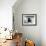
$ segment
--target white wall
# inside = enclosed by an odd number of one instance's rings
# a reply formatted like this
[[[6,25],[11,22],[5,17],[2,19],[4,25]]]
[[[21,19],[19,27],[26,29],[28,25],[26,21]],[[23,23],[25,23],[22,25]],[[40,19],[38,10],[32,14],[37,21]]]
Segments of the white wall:
[[[12,28],[12,8],[13,4],[17,1],[15,0],[0,0],[0,27],[6,27],[10,29]]]
[[[18,32],[22,32],[25,39],[27,37],[28,39],[34,40],[36,45],[36,46],[41,46],[41,33],[40,32],[42,31],[40,30],[40,18],[41,18],[41,15],[40,14],[41,14],[41,11],[40,11],[41,10],[41,1],[40,0],[22,0],[22,1],[20,0],[20,1],[18,0],[18,2],[15,3],[15,5],[13,6],[14,19],[15,19],[14,25],[15,24],[15,30],[18,30]],[[37,26],[22,26],[22,14],[37,14]],[[19,2],[19,3],[18,2]]]
[[[41,34],[42,46],[46,46],[46,0],[42,0],[41,3],[41,20],[40,18],[41,24]]]

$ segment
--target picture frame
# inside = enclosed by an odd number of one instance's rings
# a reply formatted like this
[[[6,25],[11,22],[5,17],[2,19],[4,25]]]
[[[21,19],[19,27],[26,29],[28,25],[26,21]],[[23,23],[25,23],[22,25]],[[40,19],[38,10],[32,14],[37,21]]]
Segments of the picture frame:
[[[37,24],[37,14],[22,14],[22,26],[36,26]]]

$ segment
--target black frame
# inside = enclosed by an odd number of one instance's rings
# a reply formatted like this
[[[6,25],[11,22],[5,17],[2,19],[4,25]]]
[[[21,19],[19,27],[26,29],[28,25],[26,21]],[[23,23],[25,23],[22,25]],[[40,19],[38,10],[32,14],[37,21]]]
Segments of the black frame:
[[[22,26],[36,26],[37,24],[37,14],[22,14]],[[35,15],[35,24],[31,24],[25,25],[23,23],[23,16],[25,15],[29,15],[30,16]]]

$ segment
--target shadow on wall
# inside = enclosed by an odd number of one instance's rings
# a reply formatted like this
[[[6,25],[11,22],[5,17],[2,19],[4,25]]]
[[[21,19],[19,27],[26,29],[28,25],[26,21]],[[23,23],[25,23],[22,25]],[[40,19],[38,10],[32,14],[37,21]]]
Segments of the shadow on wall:
[[[23,2],[25,0],[17,0],[16,2],[12,7],[13,11],[14,10],[20,6]]]

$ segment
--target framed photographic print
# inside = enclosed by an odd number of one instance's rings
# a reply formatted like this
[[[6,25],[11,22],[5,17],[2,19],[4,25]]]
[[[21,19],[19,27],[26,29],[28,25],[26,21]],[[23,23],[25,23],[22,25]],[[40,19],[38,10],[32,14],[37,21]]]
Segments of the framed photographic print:
[[[36,26],[37,24],[37,14],[22,14],[22,25],[25,26]]]

